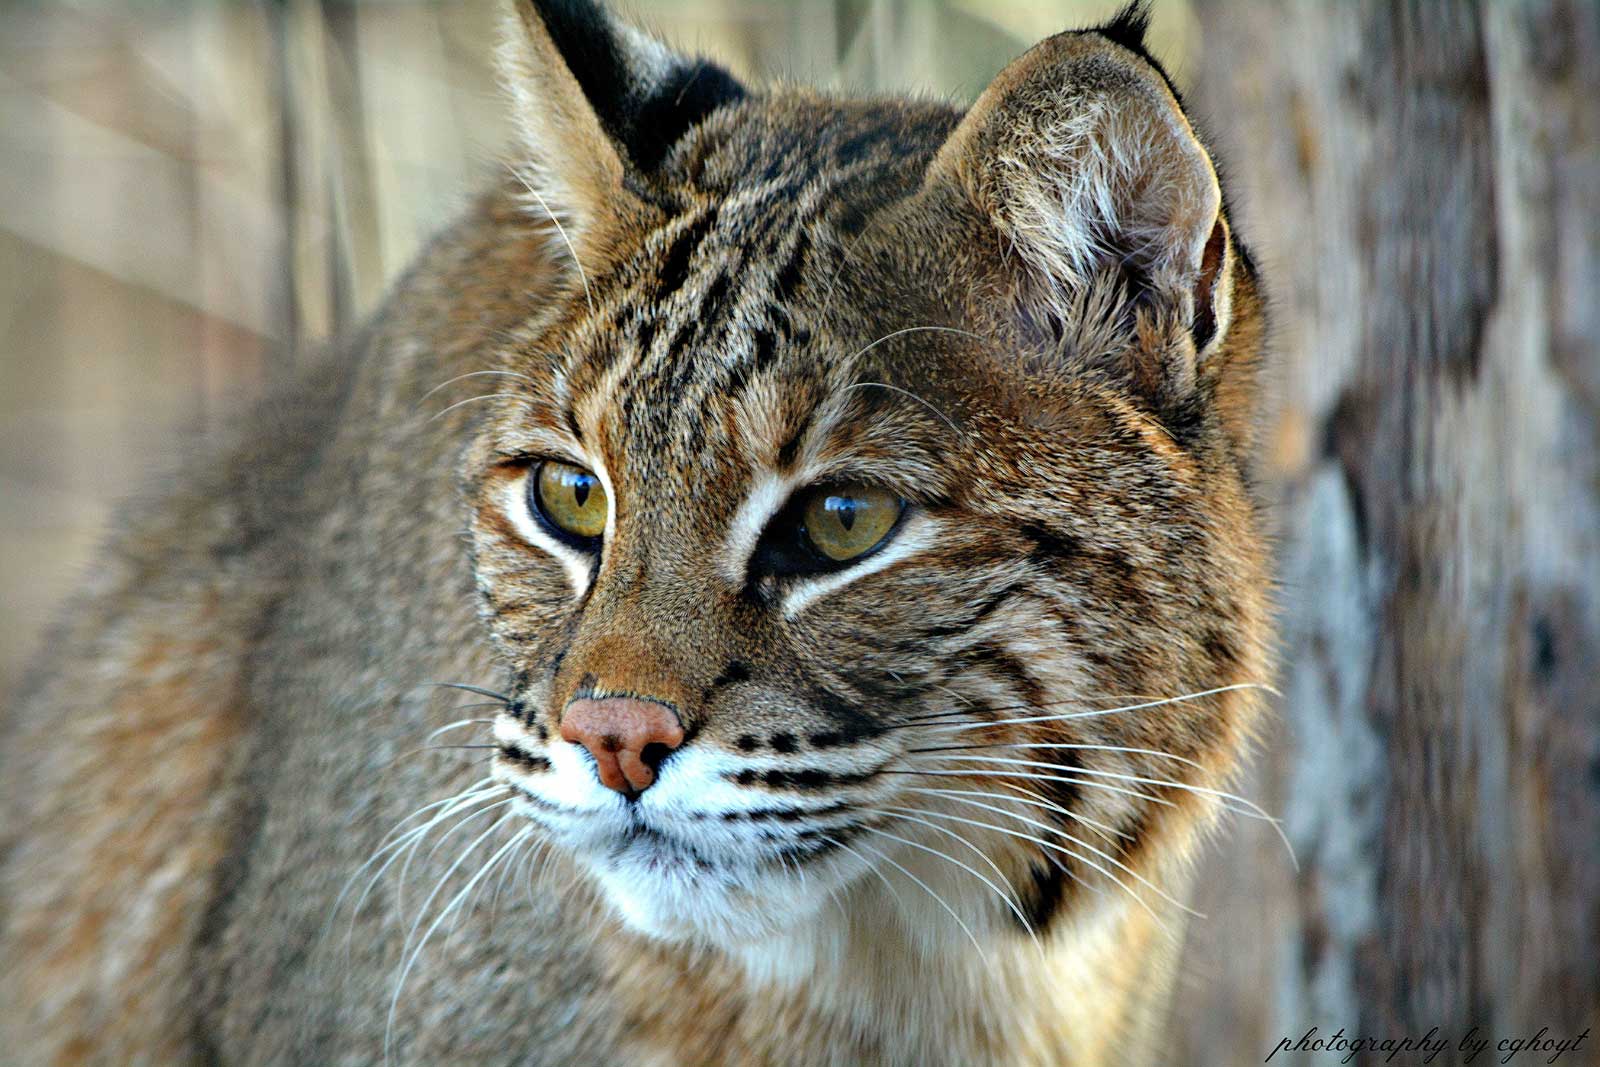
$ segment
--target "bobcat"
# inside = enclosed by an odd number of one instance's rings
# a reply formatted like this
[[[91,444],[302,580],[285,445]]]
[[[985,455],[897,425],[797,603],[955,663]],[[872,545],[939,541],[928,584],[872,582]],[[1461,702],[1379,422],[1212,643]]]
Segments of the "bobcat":
[[[1088,1065],[1153,1061],[1194,853],[1221,812],[1249,807],[1223,790],[1246,748],[1269,669],[1268,560],[1249,477],[1265,316],[1256,271],[1230,227],[1215,168],[1143,40],[1143,9],[1042,42],[1003,70],[973,106],[747,87],[713,64],[683,57],[584,0],[509,0],[499,61],[519,133],[514,169],[421,256],[368,326],[296,388],[239,425],[236,444],[128,510],[7,727],[2,1017],[8,1063],[267,1063]],[[469,751],[408,753],[437,739]]]

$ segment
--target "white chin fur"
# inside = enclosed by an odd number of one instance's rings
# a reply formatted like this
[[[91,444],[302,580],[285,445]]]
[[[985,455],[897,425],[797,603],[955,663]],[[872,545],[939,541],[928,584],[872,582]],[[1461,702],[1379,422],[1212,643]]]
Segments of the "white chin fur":
[[[592,857],[585,862],[624,923],[637,932],[663,941],[692,943],[728,949],[740,948],[812,920],[827,898],[826,890],[813,878],[803,883],[791,874],[757,875],[699,868],[686,861],[661,861],[636,845],[619,857]]]

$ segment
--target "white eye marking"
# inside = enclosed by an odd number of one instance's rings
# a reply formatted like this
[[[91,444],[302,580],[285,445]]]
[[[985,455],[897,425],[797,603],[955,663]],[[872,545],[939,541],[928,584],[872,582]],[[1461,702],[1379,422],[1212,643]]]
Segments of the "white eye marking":
[[[575,597],[581,597],[588,588],[593,562],[589,555],[562,542],[546,531],[540,519],[531,512],[530,481],[537,468],[531,466],[526,474],[507,483],[502,500],[503,511],[524,541],[543,550],[561,562],[573,586]],[[608,513],[607,524],[607,537],[611,534],[612,520]]]
[[[931,546],[935,542],[936,524],[921,512],[905,516],[900,528],[882,548],[843,570],[804,580],[796,584],[783,600],[783,614],[786,619],[792,619],[816,600],[862,577],[885,569]]]
[[[791,479],[784,479],[772,471],[762,471],[756,477],[750,490],[731,523],[718,568],[724,579],[734,586],[742,585],[746,578],[749,559],[771,517],[785,504],[796,482]]]
[[[617,503],[617,497],[614,488],[604,464],[596,458],[588,463],[588,468],[600,482],[604,489],[608,505],[607,515],[603,541],[607,544],[611,543],[614,539],[616,531],[616,522],[615,518]]]

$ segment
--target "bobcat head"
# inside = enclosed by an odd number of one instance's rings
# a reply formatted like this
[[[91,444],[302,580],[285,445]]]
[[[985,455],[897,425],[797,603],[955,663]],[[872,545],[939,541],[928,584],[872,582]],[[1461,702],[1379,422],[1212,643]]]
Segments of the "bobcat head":
[[[1247,479],[1264,319],[1252,262],[1231,232],[1216,172],[1163,73],[1144,50],[1138,9],[1099,29],[1051,37],[1008,66],[968,111],[923,100],[838,98],[803,89],[749,89],[710,63],[681,56],[587,3],[519,0],[508,9],[501,67],[516,104],[528,225],[546,227],[563,278],[494,357],[498,384],[466,463],[474,562],[485,616],[514,681],[495,725],[495,773],[523,814],[588,869],[628,924],[658,938],[737,947],[817,922],[834,899],[850,907],[891,883],[908,888],[909,934],[933,944],[1028,936],[1097,906],[1155,905],[1219,809],[1241,803],[1220,792],[1243,751],[1268,666],[1265,552]]]

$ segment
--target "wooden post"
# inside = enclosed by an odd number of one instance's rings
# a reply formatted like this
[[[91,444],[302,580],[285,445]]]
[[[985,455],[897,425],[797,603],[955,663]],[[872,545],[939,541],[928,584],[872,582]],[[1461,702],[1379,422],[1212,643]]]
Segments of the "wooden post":
[[[1600,5],[1582,0],[1250,4],[1205,0],[1197,5],[1205,38],[1191,103],[1223,136],[1246,239],[1254,239],[1274,290],[1280,408],[1267,422],[1268,484],[1282,527],[1282,718],[1259,767],[1256,793],[1283,814],[1301,864],[1296,872],[1265,834],[1241,829],[1201,873],[1208,922],[1195,923],[1174,1026],[1174,1063],[1259,1063],[1283,1038],[1344,1030],[1347,1037],[1489,1036],[1570,1038],[1600,1023]],[[1600,1064],[1600,1033],[1563,1062]],[[1278,1054],[1273,1063],[1327,1063],[1326,1056]]]

